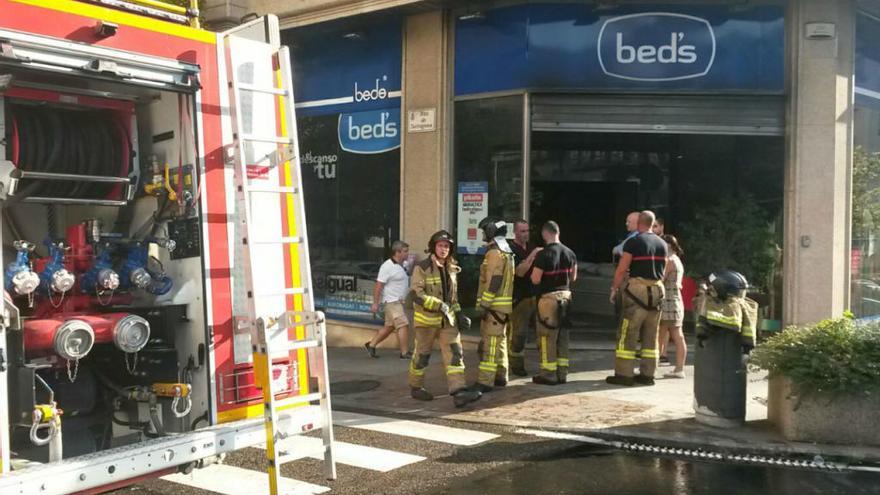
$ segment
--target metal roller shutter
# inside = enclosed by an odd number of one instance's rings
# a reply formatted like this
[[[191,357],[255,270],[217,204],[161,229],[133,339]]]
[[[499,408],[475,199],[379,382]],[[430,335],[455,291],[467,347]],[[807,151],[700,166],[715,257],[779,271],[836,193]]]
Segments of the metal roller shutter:
[[[784,98],[780,96],[726,96],[612,95],[533,95],[532,100],[532,128],[536,131],[579,132],[618,132],[755,135],[783,135],[785,127]]]

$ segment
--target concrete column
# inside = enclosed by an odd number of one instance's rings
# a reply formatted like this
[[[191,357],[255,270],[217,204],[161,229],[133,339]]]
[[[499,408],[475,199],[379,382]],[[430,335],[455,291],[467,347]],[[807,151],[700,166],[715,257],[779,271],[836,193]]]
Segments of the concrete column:
[[[852,138],[855,6],[852,0],[800,0],[791,3],[786,26],[789,44],[789,67],[788,148],[785,180],[784,319],[786,324],[800,324],[840,315],[848,308],[851,199]],[[836,32],[833,38],[807,38],[807,26],[811,23],[834,23]]]
[[[447,17],[442,10],[407,17],[404,24],[401,193],[401,237],[412,245],[414,252],[422,251],[432,233],[441,228],[452,230],[450,209],[451,199],[450,186],[451,178],[448,147],[449,124],[448,41]],[[436,114],[435,131],[407,133],[407,122],[408,110],[434,109]]]

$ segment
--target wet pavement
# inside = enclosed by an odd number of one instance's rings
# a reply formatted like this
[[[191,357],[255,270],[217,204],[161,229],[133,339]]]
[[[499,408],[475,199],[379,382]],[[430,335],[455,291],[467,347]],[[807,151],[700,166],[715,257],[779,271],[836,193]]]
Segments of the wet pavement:
[[[785,469],[662,458],[628,454],[594,447],[583,447],[564,452],[558,455],[501,470],[474,475],[457,481],[442,489],[429,493],[433,495],[453,494],[460,495],[482,494],[529,495],[603,494],[626,495],[659,494],[679,495],[762,494],[786,495],[832,494],[853,495],[880,493],[880,474],[819,472],[803,469]]]

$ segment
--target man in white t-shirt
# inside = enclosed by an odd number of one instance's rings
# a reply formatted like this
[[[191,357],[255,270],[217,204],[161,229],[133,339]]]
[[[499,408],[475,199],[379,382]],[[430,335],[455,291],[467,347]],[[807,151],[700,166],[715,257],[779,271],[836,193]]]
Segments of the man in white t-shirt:
[[[409,291],[409,276],[403,264],[409,254],[409,245],[402,241],[395,241],[392,245],[392,256],[381,265],[376,281],[371,309],[372,313],[378,313],[381,305],[384,313],[384,327],[374,336],[372,340],[364,345],[370,356],[374,358],[378,357],[376,347],[396,329],[401,359],[412,359],[412,354],[408,349],[408,333],[409,321],[404,309],[404,302]]]

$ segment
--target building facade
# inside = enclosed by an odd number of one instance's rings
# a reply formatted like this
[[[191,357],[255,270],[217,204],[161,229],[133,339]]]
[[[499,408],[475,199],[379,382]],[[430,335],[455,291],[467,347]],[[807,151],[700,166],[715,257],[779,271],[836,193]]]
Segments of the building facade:
[[[612,269],[611,248],[625,235],[624,219],[628,211],[650,208],[665,220],[666,231],[678,235],[685,250],[687,271],[695,278],[722,267],[744,271],[761,294],[765,325],[805,323],[851,311],[863,318],[880,314],[880,95],[880,2],[820,0],[651,2],[643,1],[518,1],[500,2],[374,1],[299,2],[240,0],[207,3],[208,22],[227,23],[249,12],[278,14],[285,29],[283,42],[292,47],[301,154],[317,303],[338,323],[337,332],[370,331],[378,322],[369,312],[374,277],[391,241],[401,237],[421,253],[431,232],[444,227],[455,234],[464,271],[462,296],[475,291],[480,241],[475,224],[485,215],[527,219],[535,226],[551,218],[561,223],[563,241],[575,250],[581,263],[574,308],[587,318],[611,318],[606,298]]]

